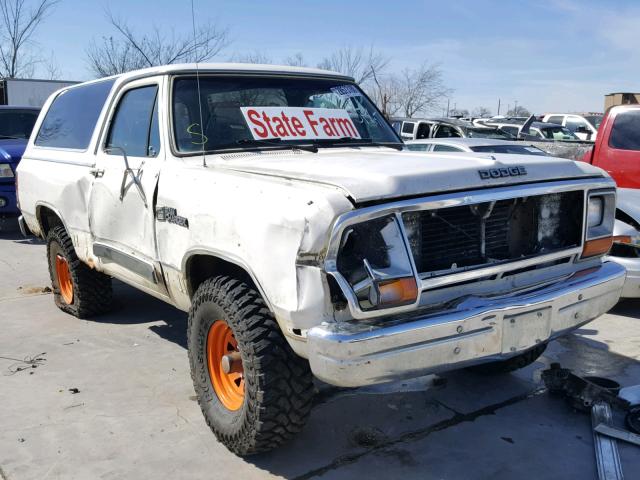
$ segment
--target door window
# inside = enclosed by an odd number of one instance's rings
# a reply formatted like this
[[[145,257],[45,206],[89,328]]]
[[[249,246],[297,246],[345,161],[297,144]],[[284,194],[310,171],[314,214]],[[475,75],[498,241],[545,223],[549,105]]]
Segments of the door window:
[[[133,157],[156,157],[160,148],[157,101],[158,86],[154,85],[130,90],[122,97],[116,111],[108,137],[106,148],[117,147],[124,149],[127,155]],[[122,155],[118,148],[109,152],[114,155]]]
[[[418,129],[416,137],[418,139],[424,139],[429,138],[430,130],[430,124],[425,122],[422,122],[418,124]]]
[[[454,138],[462,136],[456,130],[454,127],[446,125],[440,125],[434,137],[439,138]]]
[[[640,151],[640,110],[634,110],[618,113],[615,118],[610,136],[609,146],[616,149]]]
[[[406,148],[411,151],[425,151],[429,148],[429,144],[409,144],[405,146],[407,147]]]
[[[515,137],[517,137],[519,133],[519,128],[515,126],[503,126],[499,128],[506,132]]]
[[[590,130],[587,123],[583,120],[579,118],[575,117],[568,117],[565,125],[567,129],[574,133],[580,128],[587,129],[589,132]]]

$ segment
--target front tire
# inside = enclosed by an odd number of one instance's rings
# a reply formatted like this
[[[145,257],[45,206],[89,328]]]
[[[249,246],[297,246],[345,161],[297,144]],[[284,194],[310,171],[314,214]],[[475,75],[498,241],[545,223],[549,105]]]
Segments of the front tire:
[[[199,404],[207,423],[221,443],[237,455],[248,455],[274,449],[302,430],[310,412],[313,394],[313,382],[308,362],[293,352],[258,292],[242,281],[226,276],[218,276],[203,282],[194,295],[188,321],[188,349],[192,377]]]
[[[63,226],[54,226],[47,235],[47,255],[50,275],[55,304],[63,311],[82,319],[108,312],[112,306],[112,292],[111,277],[90,268],[77,257],[72,241]]]

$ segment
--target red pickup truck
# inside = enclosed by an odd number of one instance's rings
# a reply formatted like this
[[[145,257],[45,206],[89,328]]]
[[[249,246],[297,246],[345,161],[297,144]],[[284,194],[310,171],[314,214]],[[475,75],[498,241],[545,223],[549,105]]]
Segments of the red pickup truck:
[[[627,268],[627,277],[622,297],[640,297],[640,105],[623,105],[613,107],[607,112],[599,128],[596,140],[592,149],[585,154],[583,160],[607,171],[614,179],[618,185],[616,219],[614,230],[614,243],[609,257]]]
[[[607,171],[615,180],[619,188],[629,188],[636,189],[640,188],[640,105],[623,105],[613,107],[607,112],[599,128],[597,137],[593,148],[585,154],[583,160]]]

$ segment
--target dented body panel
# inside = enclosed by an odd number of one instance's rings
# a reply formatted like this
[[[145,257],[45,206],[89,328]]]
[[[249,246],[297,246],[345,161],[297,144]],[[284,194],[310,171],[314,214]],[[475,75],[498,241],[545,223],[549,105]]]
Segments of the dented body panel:
[[[19,196],[24,222],[30,231],[43,238],[52,222],[60,222],[70,234],[79,258],[91,267],[116,277],[187,312],[201,276],[239,272],[257,287],[295,352],[311,360],[311,367],[327,382],[348,385],[373,383],[412,373],[410,365],[399,365],[385,349],[415,350],[410,341],[413,325],[419,328],[423,347],[459,324],[448,322],[450,312],[499,310],[501,319],[507,306],[528,315],[527,291],[545,287],[544,308],[575,308],[586,315],[575,322],[550,317],[545,337],[510,331],[519,352],[600,315],[618,298],[624,270],[602,266],[601,258],[580,259],[586,230],[578,227],[576,243],[547,248],[548,240],[560,233],[559,204],[552,196],[536,203],[535,220],[542,226],[526,257],[510,244],[504,258],[488,258],[491,226],[478,230],[482,244],[478,254],[485,263],[435,272],[418,271],[420,264],[413,255],[403,213],[460,207],[491,222],[491,206],[500,200],[527,203],[529,196],[578,191],[577,217],[585,210],[588,191],[614,188],[609,176],[591,165],[546,157],[507,155],[450,155],[429,157],[384,146],[338,146],[309,151],[297,148],[200,155],[176,154],[172,136],[171,89],[173,75],[194,74],[195,65],[156,68],[117,77],[99,115],[87,149],[82,151],[39,147],[32,136],[19,169]],[[348,242],[350,226],[380,219],[397,228],[385,236],[408,259],[402,268],[384,272],[366,262],[368,275],[381,285],[403,274],[404,285],[413,285],[417,295],[398,307],[376,308],[353,292],[353,281],[366,290],[369,280],[348,278],[338,256]],[[129,91],[156,85],[159,145],[149,158],[129,157],[127,162],[105,146],[118,104]],[[199,71],[227,75],[255,75],[352,80],[339,74],[310,69],[233,65],[201,65]],[[491,326],[492,334],[478,337],[468,361],[481,362],[514,355],[497,347],[505,344],[503,331]],[[562,285],[587,270],[594,295],[581,303],[580,282],[573,282],[569,294]],[[367,361],[356,358],[377,346],[375,371],[359,376],[358,371]],[[433,364],[422,364],[421,371],[453,368],[457,364],[446,354]],[[404,332],[393,345],[381,339],[399,328]],[[38,132],[56,94],[46,104],[33,132]],[[484,317],[475,317],[464,325],[481,325]],[[388,298],[379,291],[375,301]],[[555,301],[566,292],[571,298]],[[439,328],[422,328],[432,323]]]

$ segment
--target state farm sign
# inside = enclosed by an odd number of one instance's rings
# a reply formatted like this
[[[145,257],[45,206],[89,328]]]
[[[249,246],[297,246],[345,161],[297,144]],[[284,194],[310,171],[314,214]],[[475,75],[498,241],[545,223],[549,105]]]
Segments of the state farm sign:
[[[361,138],[351,118],[346,110],[340,109],[293,107],[240,107],[240,108],[254,139],[266,139],[279,138],[283,140],[322,139],[333,139],[345,137]]]

